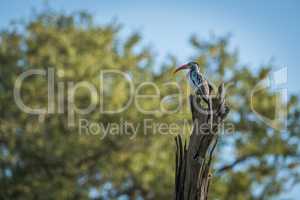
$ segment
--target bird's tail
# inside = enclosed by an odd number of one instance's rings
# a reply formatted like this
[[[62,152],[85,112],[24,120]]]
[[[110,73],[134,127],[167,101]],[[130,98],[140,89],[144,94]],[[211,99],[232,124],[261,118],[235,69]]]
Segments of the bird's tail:
[[[209,103],[210,117],[210,129],[212,132],[213,128],[213,113],[212,104],[212,100],[210,96],[209,98]]]

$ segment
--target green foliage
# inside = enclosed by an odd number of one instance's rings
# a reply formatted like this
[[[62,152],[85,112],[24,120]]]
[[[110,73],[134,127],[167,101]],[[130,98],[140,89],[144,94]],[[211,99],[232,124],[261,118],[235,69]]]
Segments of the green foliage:
[[[164,83],[176,80],[170,76],[173,68],[178,64],[174,55],[169,64],[164,64],[159,73],[154,73],[154,57],[149,49],[142,47],[140,34],[133,34],[123,41],[120,37],[120,26],[116,24],[100,26],[94,24],[91,16],[85,13],[80,13],[69,16],[55,13],[44,13],[22,26],[25,30],[2,30],[0,37],[0,132],[1,149],[0,158],[1,173],[0,193],[4,199],[88,199],[92,188],[100,190],[100,198],[116,199],[122,195],[127,195],[132,199],[139,197],[147,199],[172,199],[174,179],[174,135],[155,134],[155,129],[148,129],[146,135],[141,128],[134,139],[124,135],[109,135],[101,140],[99,135],[81,135],[77,127],[68,127],[68,94],[66,88],[63,89],[64,103],[64,113],[32,115],[21,111],[15,104],[13,94],[15,81],[20,74],[30,69],[38,69],[55,68],[55,89],[59,87],[59,82],[67,86],[69,81],[75,82],[86,81],[93,84],[99,92],[101,86],[106,91],[103,97],[105,101],[104,106],[107,110],[124,106],[128,98],[128,84],[120,78],[100,85],[99,76],[103,69],[118,70],[130,74],[136,87],[145,81],[154,82],[161,90],[160,99],[147,99],[141,103],[141,107],[146,110],[160,109],[160,102],[164,102],[167,109],[172,110],[177,104],[169,104],[164,97],[179,92],[175,87],[166,87]],[[229,38],[215,38],[202,42],[195,36],[190,40],[195,49],[195,59],[210,76],[216,86],[222,81],[235,84],[228,88],[228,99],[232,110],[228,121],[234,124],[235,130],[234,134],[222,136],[215,159],[214,176],[211,188],[212,199],[269,199],[281,193],[291,184],[299,182],[299,147],[299,107],[297,97],[293,96],[289,99],[288,131],[275,131],[256,118],[250,107],[250,90],[269,73],[271,67],[263,67],[256,74],[247,66],[241,66],[238,61],[236,52],[231,52],[228,47]],[[138,111],[133,103],[126,111],[116,114],[103,114],[97,109],[87,115],[75,113],[75,123],[82,117],[90,121],[106,124],[123,120],[142,125],[146,118],[161,123],[176,123],[182,128],[184,119],[191,120],[186,98],[182,102],[182,110],[172,114],[157,113],[145,114]],[[41,77],[27,79],[22,86],[22,98],[25,104],[34,107],[47,107],[47,80]],[[270,92],[258,93],[254,105],[260,112],[271,118],[274,114],[274,94]],[[77,90],[75,103],[78,108],[85,108],[91,101],[96,108],[101,107],[99,99],[93,100],[89,92],[82,88]],[[155,94],[153,88],[149,85],[141,90],[141,94]],[[181,77],[179,81],[186,97],[186,83]],[[225,151],[229,146],[233,154]]]

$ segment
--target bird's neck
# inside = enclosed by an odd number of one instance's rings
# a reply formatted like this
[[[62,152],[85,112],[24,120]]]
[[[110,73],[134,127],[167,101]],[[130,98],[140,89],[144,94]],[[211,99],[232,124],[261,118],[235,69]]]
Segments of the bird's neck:
[[[190,74],[195,73],[201,74],[198,68],[192,68],[189,72]]]

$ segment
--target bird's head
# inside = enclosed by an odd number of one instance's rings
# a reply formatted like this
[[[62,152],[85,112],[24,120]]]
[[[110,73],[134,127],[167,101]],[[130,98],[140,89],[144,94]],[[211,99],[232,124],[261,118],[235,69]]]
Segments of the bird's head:
[[[175,70],[174,73],[174,74],[181,70],[187,70],[185,69],[194,70],[199,70],[198,64],[195,62],[189,62],[189,63],[182,65]]]

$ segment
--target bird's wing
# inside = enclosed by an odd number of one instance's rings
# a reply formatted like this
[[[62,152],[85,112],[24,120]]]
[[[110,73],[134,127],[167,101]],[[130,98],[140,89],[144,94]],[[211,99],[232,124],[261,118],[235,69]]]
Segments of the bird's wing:
[[[209,88],[209,94],[212,94],[213,89],[212,85],[208,82]]]

